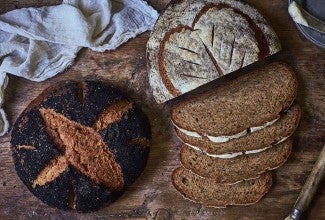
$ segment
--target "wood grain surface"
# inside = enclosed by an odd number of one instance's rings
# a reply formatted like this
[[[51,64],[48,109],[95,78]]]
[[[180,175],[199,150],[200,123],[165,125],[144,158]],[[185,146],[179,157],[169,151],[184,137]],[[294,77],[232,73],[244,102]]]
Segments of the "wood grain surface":
[[[15,173],[10,147],[10,133],[0,138],[0,219],[119,219],[123,218],[134,219],[284,219],[289,213],[325,142],[325,50],[315,46],[301,37],[296,29],[287,12],[287,0],[262,1],[258,0],[246,0],[260,10],[272,24],[282,43],[283,51],[264,62],[270,62],[276,60],[284,61],[293,66],[296,71],[299,82],[298,100],[303,109],[302,119],[298,130],[294,136],[293,152],[286,164],[274,172],[274,183],[269,193],[257,204],[245,207],[230,207],[226,209],[220,209],[208,208],[184,199],[173,187],[170,179],[173,169],[179,165],[178,155],[181,142],[176,138],[169,120],[169,110],[172,103],[157,105],[153,100],[149,86],[146,68],[146,59],[145,48],[150,33],[145,33],[131,40],[113,52],[98,53],[85,49],[80,52],[74,65],[64,72],[44,82],[37,83],[11,76],[5,96],[5,103],[4,108],[7,112],[12,125],[24,108],[43,90],[54,83],[63,80],[99,79],[110,83],[127,92],[137,102],[143,106],[151,121],[153,134],[152,146],[147,168],[143,174],[126,192],[118,201],[110,206],[106,206],[94,213],[83,214],[58,210],[47,206],[34,197],[23,184]],[[325,187],[323,182],[305,216],[306,219],[325,219]],[[56,0],[39,1],[33,0],[10,1],[6,0],[0,0],[0,13],[17,8],[29,6],[36,6],[61,3]],[[151,5],[161,12],[169,0],[147,0]],[[233,76],[227,76],[210,84],[206,88],[215,86],[228,80]],[[260,63],[249,67],[245,70],[251,69],[264,64]],[[232,75],[239,75],[246,71],[238,71]]]

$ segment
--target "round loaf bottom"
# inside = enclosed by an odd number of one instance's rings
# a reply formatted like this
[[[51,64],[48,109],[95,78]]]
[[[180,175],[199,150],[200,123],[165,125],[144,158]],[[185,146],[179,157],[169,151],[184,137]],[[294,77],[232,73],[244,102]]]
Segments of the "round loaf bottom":
[[[100,82],[92,81],[84,82],[62,82],[51,87],[46,90],[30,104],[18,118],[13,128],[11,142],[15,167],[18,175],[23,182],[36,197],[51,206],[66,210],[73,209],[82,212],[95,211],[106,202],[111,203],[121,196],[126,187],[133,183],[144,169],[148,158],[151,134],[149,122],[145,114],[120,91]]]

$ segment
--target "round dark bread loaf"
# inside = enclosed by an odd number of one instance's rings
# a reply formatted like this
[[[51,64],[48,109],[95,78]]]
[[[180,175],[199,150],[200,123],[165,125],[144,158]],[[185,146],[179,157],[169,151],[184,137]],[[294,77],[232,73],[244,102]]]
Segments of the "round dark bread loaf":
[[[127,186],[134,182],[144,169],[148,158],[151,134],[149,122],[145,114],[120,91],[101,82],[91,81],[83,82],[62,82],[51,87],[46,90],[30,104],[18,118],[13,128],[11,142],[16,171],[18,175],[31,192],[38,198],[49,205],[65,210],[72,209],[82,212],[94,211],[107,202],[113,202],[121,195]]]

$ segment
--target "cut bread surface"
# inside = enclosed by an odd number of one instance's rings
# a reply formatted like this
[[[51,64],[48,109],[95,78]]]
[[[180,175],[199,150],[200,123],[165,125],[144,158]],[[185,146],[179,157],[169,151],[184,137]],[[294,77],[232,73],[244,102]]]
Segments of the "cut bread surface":
[[[297,127],[300,119],[300,108],[298,104],[294,104],[289,110],[282,114],[279,120],[278,120],[272,125],[258,131],[249,133],[239,138],[233,139],[227,142],[221,143],[216,143],[203,136],[204,137],[195,137],[187,135],[180,131],[179,129],[175,128],[177,136],[185,143],[189,145],[197,147],[203,151],[209,154],[220,154],[233,153],[254,150],[261,149],[277,143],[287,137],[291,136]]]
[[[262,152],[238,156],[234,158],[226,159],[211,157],[200,151],[195,150],[188,146],[184,145],[180,154],[180,159],[183,166],[188,169],[201,176],[213,179],[217,182],[224,183],[234,183],[246,179],[253,179],[257,177],[262,173],[278,168],[287,160],[291,152],[292,143],[291,140],[287,140],[277,145],[273,146]]]
[[[248,180],[242,181],[238,183],[232,184],[226,184],[218,183],[212,179],[202,177],[183,167],[180,167],[173,171],[172,178],[172,182],[176,189],[186,198],[192,201],[203,204],[207,206],[221,208],[231,205],[246,205],[253,204],[259,201],[269,190],[272,184],[272,178],[271,173],[265,173],[255,179]]]
[[[297,85],[297,81],[293,71],[287,64],[276,62],[239,77],[226,84],[224,84],[213,90],[200,94],[193,98],[182,102],[173,107],[171,115],[173,123],[178,127],[190,131],[194,131],[203,136],[209,135],[214,136],[234,135],[244,131],[251,127],[257,127],[278,118],[282,112],[288,109],[296,96]]]
[[[150,84],[153,90],[154,96],[158,103],[164,102],[196,88],[197,87],[243,67],[275,53],[281,49],[278,39],[271,27],[258,11],[250,6],[239,1],[231,0],[208,0],[204,1],[190,0],[184,0],[170,4],[158,20],[147,44],[148,63]]]

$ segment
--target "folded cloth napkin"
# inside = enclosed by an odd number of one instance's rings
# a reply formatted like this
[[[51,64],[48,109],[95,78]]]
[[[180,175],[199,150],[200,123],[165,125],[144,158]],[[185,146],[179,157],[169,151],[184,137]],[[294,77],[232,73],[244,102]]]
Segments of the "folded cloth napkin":
[[[9,125],[2,107],[4,91],[8,82],[7,73],[26,78],[35,81],[43,81],[63,71],[72,64],[78,51],[83,47],[87,47],[95,51],[102,52],[108,50],[113,50],[123,43],[141,33],[152,29],[155,22],[158,17],[158,13],[143,0],[98,0],[94,1],[82,0],[63,0],[61,5],[36,8],[24,8],[11,11],[0,16],[0,131],[0,137],[8,131]]]

